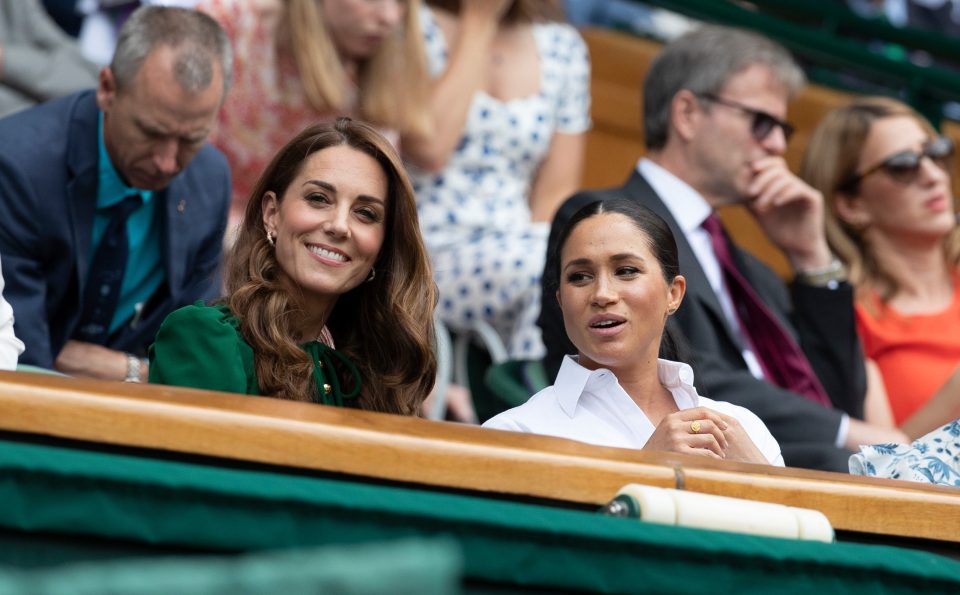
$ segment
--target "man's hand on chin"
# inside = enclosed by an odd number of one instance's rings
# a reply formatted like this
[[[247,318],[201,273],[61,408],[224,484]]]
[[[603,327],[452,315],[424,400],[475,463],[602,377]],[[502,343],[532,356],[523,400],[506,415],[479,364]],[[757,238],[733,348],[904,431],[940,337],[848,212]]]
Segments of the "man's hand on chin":
[[[767,156],[753,162],[754,178],[747,190],[749,199],[747,205],[772,243],[785,252],[795,270],[811,270],[829,266],[832,261],[832,255],[826,240],[824,223],[822,194],[791,172],[781,156]]]

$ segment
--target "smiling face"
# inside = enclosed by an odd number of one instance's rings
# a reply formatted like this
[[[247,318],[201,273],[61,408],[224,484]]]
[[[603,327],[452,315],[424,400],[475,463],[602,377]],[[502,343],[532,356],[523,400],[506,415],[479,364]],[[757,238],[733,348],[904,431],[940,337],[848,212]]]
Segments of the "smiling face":
[[[685,280],[679,275],[668,285],[659,263],[650,249],[648,236],[628,216],[617,213],[602,213],[583,220],[571,232],[561,252],[560,284],[557,296],[562,311],[567,335],[580,352],[580,364],[590,369],[605,367],[616,370],[656,361],[666,317],[680,305],[685,289]]]
[[[695,186],[714,207],[746,201],[748,190],[754,176],[752,164],[759,159],[773,155],[783,155],[786,150],[786,138],[781,127],[774,127],[770,133],[758,141],[752,133],[753,117],[744,110],[712,101],[702,99],[696,102],[700,113],[692,132],[693,136],[688,143],[693,170],[691,174]],[[768,114],[780,120],[786,120],[788,89],[778,80],[768,66],[756,63],[730,78],[717,96],[723,100]]]
[[[938,242],[956,226],[948,172],[925,156],[920,162],[920,167],[913,179],[899,182],[881,168],[865,176],[859,183],[854,196],[838,196],[836,210],[839,217],[858,228],[865,228],[870,234],[878,234],[894,240],[925,239]],[[931,137],[915,118],[904,115],[879,119],[871,126],[858,163],[857,172],[867,171],[894,155],[904,151],[920,152]]]
[[[214,76],[207,88],[196,93],[187,93],[175,79],[174,72],[177,50],[161,44],[150,52],[127,88],[118,89],[112,72],[107,67],[101,72],[97,94],[97,104],[103,112],[104,142],[112,163],[126,183],[139,189],[158,190],[165,188],[178,173],[183,170],[204,144],[215,123],[223,92],[223,80],[219,63],[214,68]]]
[[[272,192],[266,193],[263,203],[263,221],[266,232],[275,238],[276,258],[285,278],[304,307],[316,312],[330,313],[338,297],[356,287],[370,275],[384,241],[388,194],[388,181],[384,170],[372,156],[346,145],[337,145],[314,152],[305,160],[296,176],[279,198]]]
[[[351,60],[363,60],[371,57],[402,22],[407,9],[406,2],[402,0],[320,0],[321,13],[336,47],[342,57]]]

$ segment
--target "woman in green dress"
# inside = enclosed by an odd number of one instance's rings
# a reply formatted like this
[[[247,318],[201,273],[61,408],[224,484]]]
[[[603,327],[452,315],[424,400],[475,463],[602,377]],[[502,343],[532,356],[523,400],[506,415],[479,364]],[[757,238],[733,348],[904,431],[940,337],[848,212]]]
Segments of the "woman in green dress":
[[[307,128],[282,148],[265,170],[253,192],[226,267],[227,298],[211,306],[199,304],[173,312],[162,325],[150,354],[150,382],[282,398],[403,414],[415,414],[434,383],[436,363],[431,346],[433,308],[437,300],[428,258],[420,235],[413,191],[395,150],[375,129],[361,122],[344,118]]]

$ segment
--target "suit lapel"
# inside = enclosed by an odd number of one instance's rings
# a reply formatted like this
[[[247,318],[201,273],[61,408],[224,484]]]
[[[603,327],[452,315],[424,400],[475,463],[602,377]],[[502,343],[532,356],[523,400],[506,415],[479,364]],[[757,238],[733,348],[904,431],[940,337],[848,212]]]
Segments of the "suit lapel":
[[[189,237],[187,231],[186,226],[190,205],[184,193],[183,185],[175,178],[168,188],[157,193],[155,199],[160,200],[160,207],[163,262],[165,270],[165,278],[168,285],[169,295],[175,299],[179,295],[185,273],[185,266],[187,262],[187,253],[186,246]]]
[[[742,350],[743,346],[738,336],[733,330],[723,312],[718,298],[714,292],[704,272],[684,233],[667,207],[646,180],[635,170],[624,188],[628,195],[656,213],[666,221],[674,235],[677,246],[681,272],[687,281],[687,292],[685,300],[697,300],[708,310],[724,330],[731,342]]]
[[[86,276],[90,265],[93,221],[96,206],[98,183],[98,161],[99,153],[98,120],[99,111],[95,102],[95,95],[91,93],[79,101],[70,125],[67,153],[67,163],[69,179],[67,186],[67,197],[73,228],[77,268],[81,288],[85,283]]]

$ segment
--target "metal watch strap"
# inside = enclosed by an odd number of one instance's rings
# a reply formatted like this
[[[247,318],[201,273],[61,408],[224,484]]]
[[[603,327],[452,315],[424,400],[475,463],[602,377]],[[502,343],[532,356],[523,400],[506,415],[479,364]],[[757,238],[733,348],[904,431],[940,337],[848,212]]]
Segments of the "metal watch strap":
[[[130,383],[137,383],[141,382],[141,376],[142,364],[141,359],[134,355],[129,353],[126,354],[127,360],[127,372],[124,381]]]
[[[847,280],[847,271],[842,262],[835,257],[828,266],[816,269],[805,271],[798,271],[796,274],[797,280],[807,285],[819,287],[829,287],[833,288],[839,283]]]

